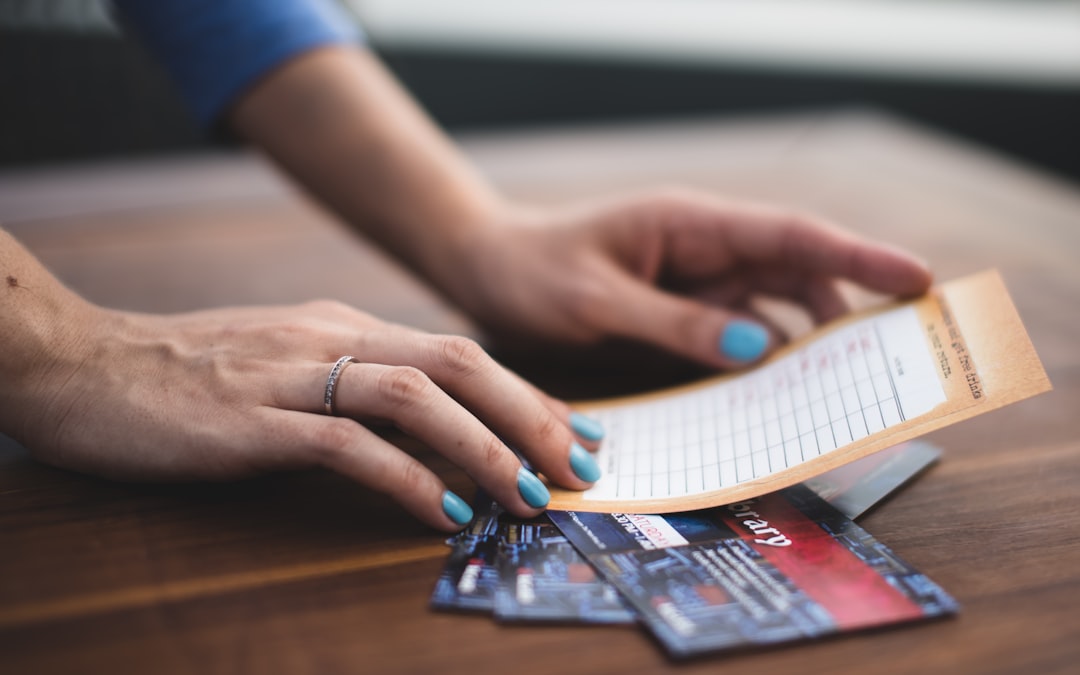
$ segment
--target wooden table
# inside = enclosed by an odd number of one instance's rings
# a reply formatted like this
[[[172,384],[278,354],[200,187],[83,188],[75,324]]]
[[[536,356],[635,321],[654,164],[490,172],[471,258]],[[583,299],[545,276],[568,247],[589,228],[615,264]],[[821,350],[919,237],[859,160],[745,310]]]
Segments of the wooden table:
[[[946,450],[939,466],[862,521],[864,526],[955,596],[963,611],[954,619],[676,665],[637,627],[501,627],[485,617],[432,613],[426,601],[446,553],[441,536],[413,522],[389,502],[324,471],[276,475],[231,485],[140,486],[111,483],[38,465],[10,442],[0,454],[0,666],[4,673],[132,672],[597,673],[711,672],[950,673],[1076,672],[1080,665],[1080,285],[1080,190],[977,149],[878,114],[851,112],[746,121],[709,121],[482,136],[463,139],[470,154],[506,191],[544,202],[665,181],[795,205],[923,253],[943,279],[994,266],[1001,269],[1056,389],[1043,396],[931,435]],[[0,220],[64,280],[92,300],[118,307],[166,312],[237,303],[281,303],[330,296],[429,330],[467,332],[469,325],[387,259],[357,241],[251,157],[219,156],[56,169],[0,176]],[[688,368],[635,370],[618,363],[508,352],[510,363],[566,397],[622,392],[692,375]],[[454,489],[471,493],[464,474],[434,457],[428,459]]]

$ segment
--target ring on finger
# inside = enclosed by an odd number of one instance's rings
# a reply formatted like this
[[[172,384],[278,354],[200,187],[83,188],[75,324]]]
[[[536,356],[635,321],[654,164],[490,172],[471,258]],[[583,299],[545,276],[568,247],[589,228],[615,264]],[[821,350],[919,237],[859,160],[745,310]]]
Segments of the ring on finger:
[[[325,386],[323,403],[325,413],[329,415],[336,415],[335,405],[336,389],[336,384],[346,367],[351,363],[361,363],[356,357],[346,355],[339,358],[332,367]]]

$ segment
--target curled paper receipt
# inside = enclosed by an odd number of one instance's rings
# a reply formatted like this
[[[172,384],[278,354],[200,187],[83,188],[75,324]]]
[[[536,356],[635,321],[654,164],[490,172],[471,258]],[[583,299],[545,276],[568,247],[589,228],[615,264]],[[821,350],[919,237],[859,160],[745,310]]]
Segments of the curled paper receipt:
[[[552,488],[551,509],[602,512],[664,513],[705,508],[763,495],[805,480],[898,443],[1050,389],[1050,383],[997,271],[989,271],[943,284],[924,297],[836,321],[788,346],[752,370],[646,395],[581,404],[577,406],[601,422],[608,433],[597,458],[604,474],[593,487],[583,493]]]

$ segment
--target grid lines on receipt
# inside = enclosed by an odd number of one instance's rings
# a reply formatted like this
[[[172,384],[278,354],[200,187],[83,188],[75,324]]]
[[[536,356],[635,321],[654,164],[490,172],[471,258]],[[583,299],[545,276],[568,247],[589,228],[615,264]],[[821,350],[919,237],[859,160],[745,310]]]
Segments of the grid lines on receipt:
[[[592,411],[608,432],[598,458],[605,475],[583,495],[587,499],[634,499],[670,497],[708,492],[771,474],[830,452],[930,410],[946,400],[914,309],[905,307],[844,326],[763,367],[704,388],[652,400]]]

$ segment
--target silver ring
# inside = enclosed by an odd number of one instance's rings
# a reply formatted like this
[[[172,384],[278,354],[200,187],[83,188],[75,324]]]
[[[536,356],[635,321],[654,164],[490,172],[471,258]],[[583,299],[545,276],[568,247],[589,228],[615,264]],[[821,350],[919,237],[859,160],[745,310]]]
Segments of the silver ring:
[[[337,382],[341,374],[348,365],[353,362],[360,363],[360,361],[352,356],[343,356],[336,361],[331,370],[325,387],[324,396],[324,409],[327,415],[336,415],[335,406],[335,390]]]

